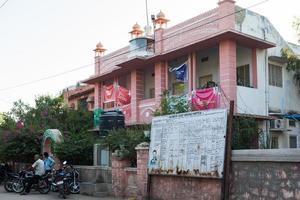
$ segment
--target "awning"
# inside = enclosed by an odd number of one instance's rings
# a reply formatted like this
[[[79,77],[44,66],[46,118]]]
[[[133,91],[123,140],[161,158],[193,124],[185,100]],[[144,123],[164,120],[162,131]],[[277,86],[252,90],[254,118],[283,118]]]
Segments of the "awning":
[[[293,114],[289,115],[285,115],[284,118],[298,120],[300,120],[300,114]]]

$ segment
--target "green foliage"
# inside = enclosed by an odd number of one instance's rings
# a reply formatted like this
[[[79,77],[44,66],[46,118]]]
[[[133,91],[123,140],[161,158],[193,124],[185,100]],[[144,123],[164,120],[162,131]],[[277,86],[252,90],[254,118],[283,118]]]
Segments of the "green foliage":
[[[119,130],[114,130],[110,131],[107,137],[103,138],[102,142],[101,140],[102,145],[108,146],[111,151],[116,152],[119,157],[122,158],[126,158],[130,160],[132,164],[132,166],[136,166],[136,152],[135,147],[139,144],[143,142],[150,142],[149,138],[145,136],[144,131],[143,129],[117,129]]]
[[[14,130],[16,127],[16,123],[14,119],[8,114],[10,113],[2,113],[1,115],[0,130],[2,129],[3,130]]]
[[[297,55],[295,55],[293,51],[291,49],[285,48],[283,49],[281,49],[281,54],[284,59],[286,59],[287,63],[287,70],[290,71],[294,72],[294,80],[296,85],[300,90],[300,60]]]
[[[14,161],[19,161],[24,157],[28,158],[28,149],[32,149],[33,152],[40,152],[41,144],[40,137],[41,139],[45,130],[50,129],[58,129],[63,132],[68,132],[69,134],[67,138],[65,138],[66,143],[62,144],[62,147],[59,146],[58,153],[65,158],[71,159],[73,164],[91,164],[94,138],[91,138],[87,132],[93,125],[93,113],[83,109],[75,110],[70,109],[65,106],[62,96],[55,97],[47,96],[38,96],[35,100],[35,107],[31,107],[20,100],[14,103],[14,105],[10,113],[1,114],[2,123],[0,125],[0,133],[5,130],[13,133],[17,132],[16,125],[16,121],[20,121],[24,122],[24,127],[18,131],[22,137],[23,141],[19,139],[19,136],[13,139],[8,140],[5,144],[1,144],[0,151],[0,156],[3,159],[10,159]],[[13,157],[12,152],[18,153],[19,157]],[[32,141],[25,139],[29,135]],[[21,142],[16,150],[17,142]],[[38,143],[32,142],[38,140]]]
[[[155,111],[154,115],[157,116],[173,114],[182,113],[190,111],[191,109],[190,103],[187,97],[188,96],[174,96],[170,95],[169,91],[165,90],[161,96],[161,99],[159,108]]]
[[[295,19],[293,23],[293,26],[297,33],[299,43],[300,41],[300,18],[299,17],[295,17]]]
[[[256,149],[258,148],[258,144],[259,132],[257,121],[253,118],[239,117],[235,117],[233,121],[233,141],[232,146],[233,144],[233,149],[251,149],[255,148]]]
[[[15,161],[27,163],[33,161],[33,156],[36,154],[40,153],[40,151],[41,139],[37,137],[33,137],[32,135],[28,134],[14,134],[16,135],[12,138],[6,143],[1,145],[0,151],[3,152],[0,154],[2,159],[2,160],[11,161]]]
[[[92,165],[93,163],[93,146],[96,140],[96,139],[92,134],[88,133],[83,133],[79,134],[71,134],[66,138],[65,139],[64,143],[55,146],[54,151],[55,149],[55,154],[62,160],[67,160],[69,164],[70,163],[76,165]]]

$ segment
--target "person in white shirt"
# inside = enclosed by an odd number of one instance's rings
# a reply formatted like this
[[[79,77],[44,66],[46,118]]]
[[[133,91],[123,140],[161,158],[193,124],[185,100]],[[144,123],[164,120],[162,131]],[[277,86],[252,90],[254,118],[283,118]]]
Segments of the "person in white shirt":
[[[42,175],[44,175],[45,171],[44,166],[44,162],[41,158],[43,157],[37,154],[34,157],[35,162],[33,163],[32,167],[34,170],[34,174],[33,178],[32,178],[28,180],[28,184],[26,185],[25,192],[21,194],[27,194],[29,193],[31,188],[32,184],[38,183],[39,180]]]

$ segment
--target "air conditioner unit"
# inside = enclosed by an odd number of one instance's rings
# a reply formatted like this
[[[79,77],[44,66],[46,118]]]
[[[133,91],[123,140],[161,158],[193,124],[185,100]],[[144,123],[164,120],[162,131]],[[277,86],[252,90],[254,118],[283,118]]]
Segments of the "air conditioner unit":
[[[281,129],[281,130],[285,128],[286,127],[285,124],[285,120],[281,119],[274,119],[276,120],[272,120],[270,123],[270,129]]]

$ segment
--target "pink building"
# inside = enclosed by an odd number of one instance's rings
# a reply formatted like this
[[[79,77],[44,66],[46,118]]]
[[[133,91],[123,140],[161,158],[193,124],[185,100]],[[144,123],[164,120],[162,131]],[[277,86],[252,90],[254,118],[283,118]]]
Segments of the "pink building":
[[[264,56],[269,48],[275,47],[275,43],[263,37],[248,33],[241,28],[241,18],[246,11],[236,6],[234,0],[220,0],[216,8],[169,28],[165,28],[168,21],[164,13],[160,12],[154,20],[155,25],[154,34],[144,33],[138,24],[134,25],[130,33],[132,38],[127,46],[104,56],[105,50],[100,42],[97,46],[95,60],[95,74],[82,82],[94,85],[95,109],[100,108],[106,110],[118,108],[125,111],[126,124],[142,124],[151,122],[152,115],[160,103],[160,96],[163,91],[168,90],[174,95],[189,94],[210,81],[217,83],[222,89],[224,96],[221,100],[221,107],[227,107],[230,100],[234,100],[236,104],[235,113],[250,114],[260,119],[268,116],[268,105],[265,101],[265,93],[267,86],[266,77],[260,75],[268,64]],[[117,103],[115,99],[107,97],[106,90],[111,87],[115,89],[111,95],[117,95],[118,88],[126,89],[131,97],[130,104],[125,105]],[[178,81],[172,71],[173,69],[186,63],[187,71],[187,78],[183,81]],[[253,112],[245,111],[244,100],[248,102],[248,97],[254,98]]]

